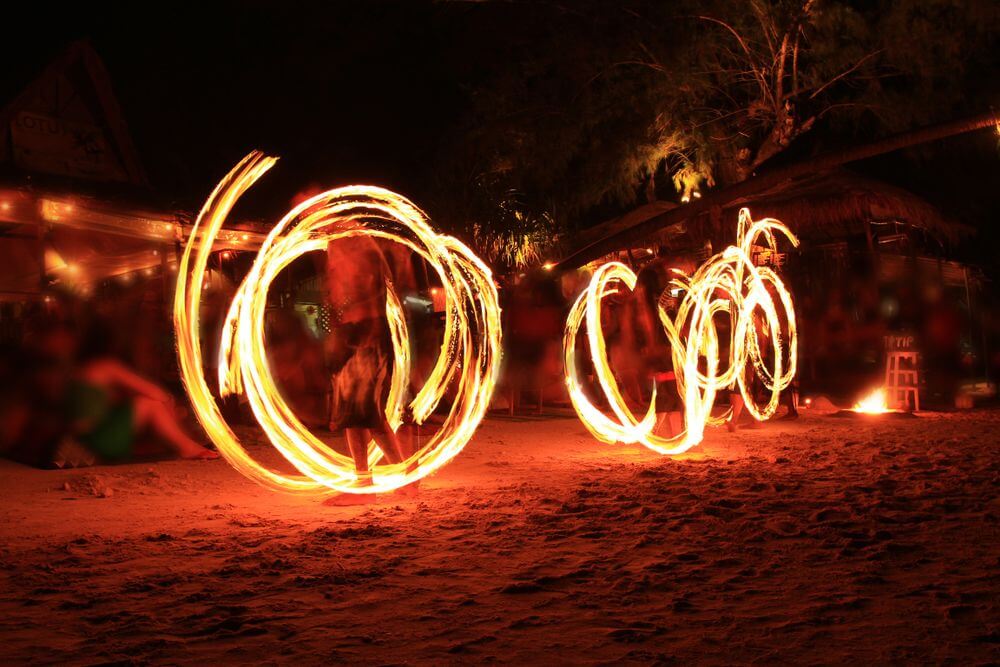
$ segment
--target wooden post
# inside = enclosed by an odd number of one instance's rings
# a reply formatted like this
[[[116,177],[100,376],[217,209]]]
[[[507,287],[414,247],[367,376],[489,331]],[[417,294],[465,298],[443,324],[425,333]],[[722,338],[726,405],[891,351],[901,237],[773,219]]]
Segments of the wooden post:
[[[167,256],[170,248],[167,244],[158,249],[160,259],[161,283],[163,294],[164,306],[169,320],[169,314],[172,306],[171,289],[171,282],[169,272],[169,266]]]
[[[47,236],[47,230],[45,221],[40,221],[37,229],[38,251],[38,258],[40,263],[39,274],[39,285],[40,293],[44,293],[48,285],[47,280],[46,267],[45,248]]]

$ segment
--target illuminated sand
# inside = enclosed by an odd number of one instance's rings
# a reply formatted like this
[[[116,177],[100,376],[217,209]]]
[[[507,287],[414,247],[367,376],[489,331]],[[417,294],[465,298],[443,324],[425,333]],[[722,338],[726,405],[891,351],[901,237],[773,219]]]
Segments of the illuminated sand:
[[[0,462],[4,501],[0,508],[0,662],[7,664],[39,655],[46,662],[87,664],[128,659],[187,664],[238,661],[414,663],[581,661],[778,662],[983,662],[998,659],[997,481],[1000,470],[1000,411],[918,418],[890,423],[810,417],[735,434],[710,428],[701,447],[673,460],[636,446],[611,448],[596,442],[569,411],[563,419],[487,419],[468,448],[424,485],[422,495],[363,508],[324,508],[314,499],[273,493],[248,481],[223,462],[180,462],[74,472],[40,472]],[[269,445],[242,432],[254,454],[277,456]]]

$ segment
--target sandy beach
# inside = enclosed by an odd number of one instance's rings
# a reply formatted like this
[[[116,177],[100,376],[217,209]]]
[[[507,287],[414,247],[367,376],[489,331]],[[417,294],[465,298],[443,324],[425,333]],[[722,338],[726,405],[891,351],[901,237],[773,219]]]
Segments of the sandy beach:
[[[223,461],[163,463],[70,471],[38,471],[1,463],[2,509],[0,658],[6,663],[116,664],[237,662],[314,664],[336,662],[394,663],[845,662],[986,663],[1000,659],[998,488],[1000,484],[1000,411],[927,415],[908,420],[853,420],[815,415],[734,434],[710,429],[705,444],[674,460],[634,447],[595,443],[571,414],[488,419],[465,451],[412,497],[384,496],[373,507],[322,507],[316,499],[273,494],[243,479]],[[253,450],[266,459],[270,448],[261,442]]]

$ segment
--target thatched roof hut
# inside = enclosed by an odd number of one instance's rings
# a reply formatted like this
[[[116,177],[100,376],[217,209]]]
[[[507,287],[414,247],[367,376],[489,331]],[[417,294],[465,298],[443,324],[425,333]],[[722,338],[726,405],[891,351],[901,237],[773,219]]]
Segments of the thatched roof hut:
[[[969,228],[949,219],[930,203],[909,191],[844,170],[839,170],[791,182],[737,202],[725,210],[722,217],[726,220],[742,207],[749,207],[755,218],[768,216],[782,220],[803,239],[818,242],[830,242],[866,232],[865,225],[874,226],[876,232],[883,225],[909,229],[931,237],[943,243],[954,243],[973,231]]]
[[[165,278],[176,265],[175,253],[190,231],[190,214],[164,205],[150,188],[101,59],[86,42],[76,42],[0,109],[0,303],[38,300],[52,284],[84,294],[114,276],[126,281],[159,273]],[[254,250],[262,243],[264,228],[250,223],[228,227],[219,237],[218,249]]]
[[[678,225],[663,228],[643,241],[641,249],[659,245],[681,252],[701,249],[707,240],[716,245],[733,241],[739,208],[749,207],[754,218],[773,217],[785,222],[806,245],[819,245],[837,242],[853,237],[868,239],[873,250],[881,240],[903,234],[908,235],[928,250],[936,247],[939,251],[971,234],[972,229],[947,217],[933,205],[909,191],[844,170],[837,170],[794,180],[755,195],[741,199],[722,209],[715,209]],[[653,220],[678,206],[671,202],[655,202],[638,207],[624,215],[593,227],[574,236],[576,246],[582,247],[640,223]],[[640,250],[639,246],[622,250]]]

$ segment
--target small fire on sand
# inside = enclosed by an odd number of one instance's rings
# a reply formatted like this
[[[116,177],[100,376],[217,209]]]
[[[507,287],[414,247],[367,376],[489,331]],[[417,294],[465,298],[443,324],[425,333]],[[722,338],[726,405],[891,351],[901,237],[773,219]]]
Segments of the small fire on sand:
[[[874,418],[883,419],[906,419],[914,417],[914,413],[904,410],[889,408],[887,398],[887,392],[884,386],[873,391],[860,400],[852,407],[848,409],[842,409],[832,415],[836,417],[862,419]]]
[[[895,411],[888,408],[885,389],[880,388],[873,391],[855,404],[852,409],[855,412],[870,414],[882,414]]]

